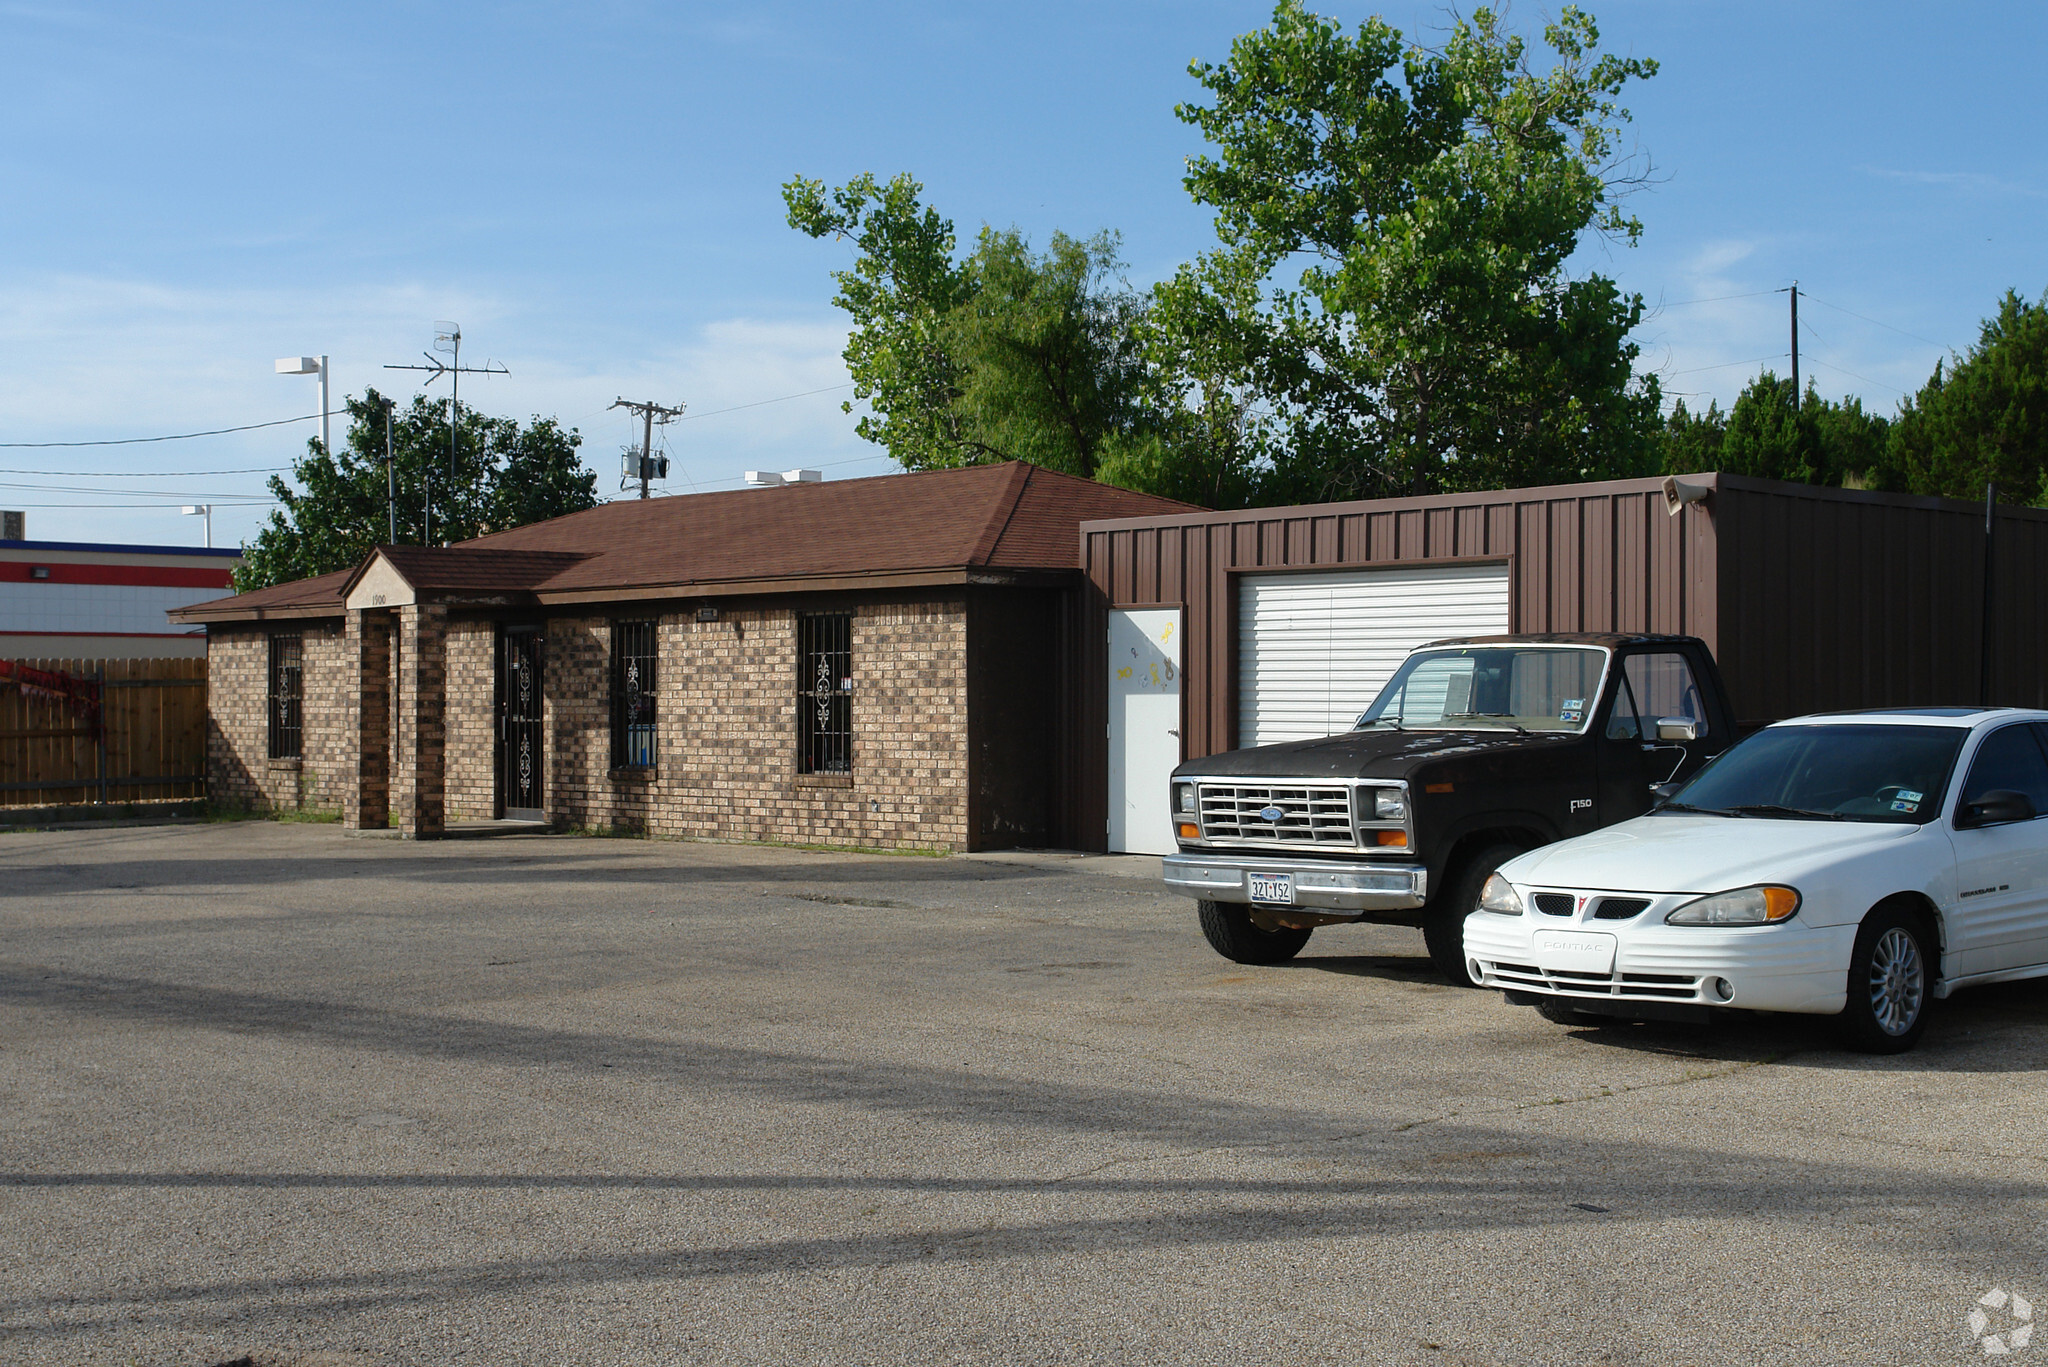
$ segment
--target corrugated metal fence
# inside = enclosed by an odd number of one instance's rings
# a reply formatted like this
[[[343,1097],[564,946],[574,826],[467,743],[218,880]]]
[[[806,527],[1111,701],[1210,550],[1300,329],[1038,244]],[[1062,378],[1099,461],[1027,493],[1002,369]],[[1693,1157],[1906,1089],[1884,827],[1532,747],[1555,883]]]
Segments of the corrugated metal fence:
[[[44,673],[65,675],[85,685],[72,702],[11,678],[0,678],[0,807],[46,806],[195,798],[204,796],[207,660],[199,659],[39,660],[12,662]],[[97,712],[81,702],[97,693]]]

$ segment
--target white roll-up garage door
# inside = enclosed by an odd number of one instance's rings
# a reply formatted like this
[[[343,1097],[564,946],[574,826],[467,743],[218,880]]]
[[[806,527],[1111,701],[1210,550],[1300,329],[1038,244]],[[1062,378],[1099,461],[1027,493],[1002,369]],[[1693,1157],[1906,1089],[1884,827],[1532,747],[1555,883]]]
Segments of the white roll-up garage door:
[[[1508,565],[1484,564],[1241,576],[1239,591],[1239,745],[1245,747],[1322,736],[1349,729],[1410,649],[1433,639],[1506,633],[1509,619]]]

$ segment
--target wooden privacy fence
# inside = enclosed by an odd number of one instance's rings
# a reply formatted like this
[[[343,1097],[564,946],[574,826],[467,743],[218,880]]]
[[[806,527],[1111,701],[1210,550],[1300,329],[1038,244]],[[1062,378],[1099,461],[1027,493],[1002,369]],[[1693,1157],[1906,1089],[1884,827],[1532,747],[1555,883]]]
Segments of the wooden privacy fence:
[[[205,796],[206,659],[169,659],[0,661],[0,807],[66,805],[196,798]]]

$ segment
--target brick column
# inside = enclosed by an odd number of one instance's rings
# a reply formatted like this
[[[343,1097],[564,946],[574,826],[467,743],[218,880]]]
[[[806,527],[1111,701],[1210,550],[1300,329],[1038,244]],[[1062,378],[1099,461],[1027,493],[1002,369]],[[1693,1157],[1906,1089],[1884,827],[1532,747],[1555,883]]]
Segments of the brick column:
[[[346,629],[345,657],[354,692],[353,762],[346,775],[344,823],[348,829],[382,829],[390,823],[391,668],[390,663],[392,628],[389,612],[349,611]]]
[[[397,821],[404,839],[436,838],[444,832],[446,769],[446,607],[428,604],[399,609],[400,658],[393,795]]]

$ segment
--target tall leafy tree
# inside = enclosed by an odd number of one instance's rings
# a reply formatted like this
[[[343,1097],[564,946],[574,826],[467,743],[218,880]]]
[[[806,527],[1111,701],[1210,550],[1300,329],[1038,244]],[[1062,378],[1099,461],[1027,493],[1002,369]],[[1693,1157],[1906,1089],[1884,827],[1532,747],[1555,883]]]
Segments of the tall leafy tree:
[[[1996,483],[2003,501],[2048,506],[2048,295],[2034,303],[2009,290],[1967,353],[1939,364],[1923,389],[1903,402],[1891,428],[1883,468],[1885,486],[1918,493],[1981,499],[1986,483]]]
[[[856,249],[852,267],[834,273],[838,304],[853,322],[844,354],[858,397],[869,405],[855,430],[884,447],[907,470],[1022,459],[1083,476],[1095,475],[1106,453],[1129,449],[1146,425],[1144,364],[1134,330],[1143,310],[1142,298],[1122,285],[1117,239],[1107,232],[1084,240],[1057,233],[1040,253],[1017,231],[982,228],[972,249],[959,257],[953,224],[921,200],[922,186],[906,174],[884,183],[866,174],[837,189],[798,176],[782,187],[791,226],[814,237],[844,238]]]
[[[392,413],[392,446],[399,544],[427,544],[426,503],[431,492],[432,544],[445,544],[595,506],[596,476],[579,465],[577,431],[538,417],[525,427],[510,418],[487,417],[464,405],[459,408],[456,479],[449,480],[450,445],[446,402],[421,395]],[[245,544],[235,586],[239,592],[347,568],[388,539],[383,396],[368,389],[362,397],[344,400],[348,416],[344,445],[330,455],[315,437],[294,467],[291,482],[274,475],[268,485],[280,504],[253,541]]]
[[[1714,469],[1758,477],[1830,486],[1859,485],[1875,482],[1886,451],[1889,424],[1886,418],[1865,411],[1860,400],[1852,395],[1838,402],[1822,398],[1811,384],[1795,408],[1791,383],[1767,369],[1751,380],[1725,415],[1712,403],[1704,414],[1690,415],[1680,401],[1664,427],[1662,468],[1669,474]]]
[[[1421,50],[1375,16],[1351,34],[1293,0],[1281,0],[1269,28],[1237,38],[1225,63],[1190,67],[1214,101],[1178,109],[1216,149],[1191,161],[1185,184],[1196,202],[1214,209],[1219,244],[1159,288],[1150,325],[1164,340],[1154,354],[1207,357],[1216,368],[1183,386],[1195,405],[1217,400],[1255,415],[1270,497],[1386,496],[1639,473],[1656,466],[1659,399],[1655,380],[1632,374],[1642,301],[1597,274],[1573,277],[1566,261],[1590,232],[1633,244],[1642,226],[1616,203],[1630,160],[1618,154],[1624,84],[1655,74],[1655,62],[1600,54],[1593,18],[1568,5],[1543,34],[1557,61],[1541,73],[1491,9],[1457,22],[1441,50]]]

